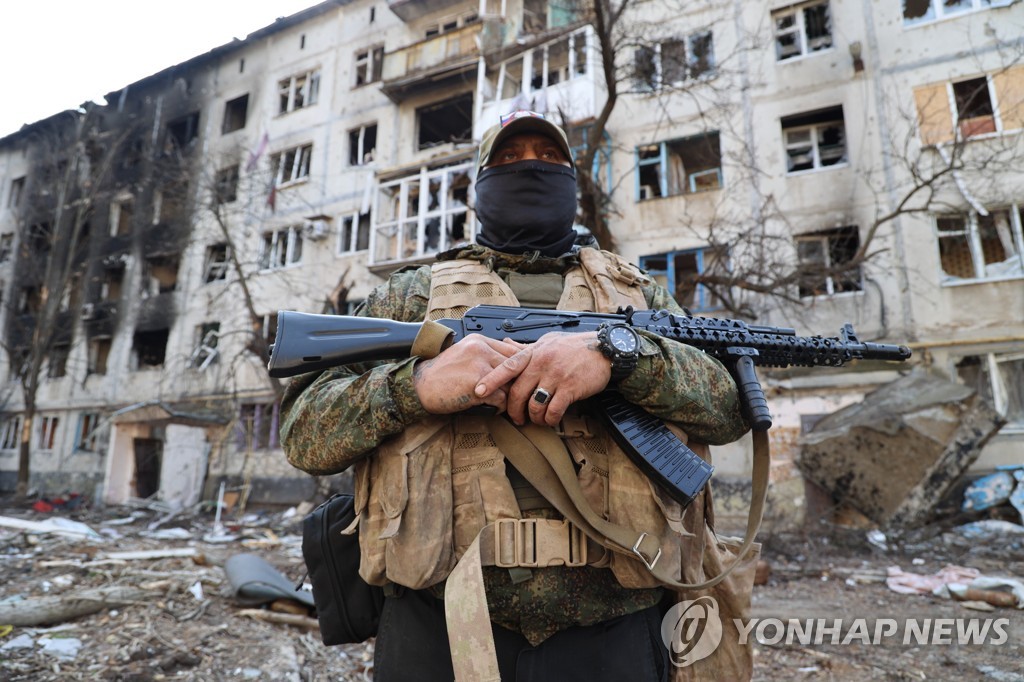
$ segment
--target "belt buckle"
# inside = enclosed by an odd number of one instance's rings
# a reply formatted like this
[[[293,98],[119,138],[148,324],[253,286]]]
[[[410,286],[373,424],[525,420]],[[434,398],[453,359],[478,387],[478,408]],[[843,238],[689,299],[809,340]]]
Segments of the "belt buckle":
[[[586,566],[588,557],[588,545],[586,536],[579,528],[565,519],[559,520],[529,518],[525,519],[501,519],[495,522],[495,565],[502,568],[522,567],[531,568],[564,565],[570,567]]]

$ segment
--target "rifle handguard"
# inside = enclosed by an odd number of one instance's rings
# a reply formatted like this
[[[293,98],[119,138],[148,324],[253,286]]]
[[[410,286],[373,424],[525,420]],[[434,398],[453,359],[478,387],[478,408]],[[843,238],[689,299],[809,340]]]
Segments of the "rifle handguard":
[[[438,322],[427,320],[423,324],[416,336],[411,349],[411,355],[427,359],[435,358],[452,343],[454,336],[453,330]]]

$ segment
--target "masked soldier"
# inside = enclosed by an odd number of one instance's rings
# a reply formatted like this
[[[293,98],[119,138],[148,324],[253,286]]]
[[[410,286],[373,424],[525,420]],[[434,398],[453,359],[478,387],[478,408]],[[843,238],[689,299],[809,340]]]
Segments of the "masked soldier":
[[[375,646],[374,672],[377,680],[501,679],[506,680],[665,680],[670,671],[660,633],[664,575],[682,583],[700,580],[707,502],[703,493],[684,509],[651,483],[612,440],[586,399],[611,388],[660,419],[695,450],[706,455],[706,445],[733,442],[746,431],[734,382],[721,363],[694,348],[622,325],[587,333],[548,333],[529,346],[471,335],[432,358],[413,357],[395,362],[346,366],[300,377],[290,384],[283,402],[282,441],[290,463],[312,474],[329,476],[353,466],[361,552],[360,574],[371,584],[385,585],[387,594]],[[565,132],[539,114],[515,111],[485,133],[480,149],[475,188],[475,213],[482,226],[475,243],[443,253],[433,265],[399,270],[373,292],[355,314],[411,322],[459,317],[478,303],[608,313],[625,306],[683,312],[668,293],[635,266],[579,237],[574,228],[577,200],[575,170]],[[641,532],[631,554],[586,536],[540,491],[534,471],[520,471],[509,461],[525,440],[559,450],[593,515]],[[490,405],[504,416],[481,416],[475,406]]]

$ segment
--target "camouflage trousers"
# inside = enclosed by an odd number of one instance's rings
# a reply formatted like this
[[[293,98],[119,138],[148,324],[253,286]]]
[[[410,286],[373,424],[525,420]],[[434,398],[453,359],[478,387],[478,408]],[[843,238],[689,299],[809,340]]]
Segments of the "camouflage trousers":
[[[590,626],[569,628],[553,635],[533,648],[522,635],[492,623],[501,677],[504,682],[618,682],[625,679],[634,682],[668,682],[668,651],[662,642],[660,632],[662,613],[658,605]],[[374,650],[374,678],[376,682],[450,682],[454,677],[445,622],[444,603],[429,591],[404,590],[399,595],[385,600]]]

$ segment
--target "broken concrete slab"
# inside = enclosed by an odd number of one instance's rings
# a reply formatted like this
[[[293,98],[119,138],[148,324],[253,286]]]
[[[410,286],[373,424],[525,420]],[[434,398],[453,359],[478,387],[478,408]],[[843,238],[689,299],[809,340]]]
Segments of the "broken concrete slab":
[[[908,528],[923,524],[930,519],[933,509],[967,468],[976,460],[983,446],[1003,425],[1004,419],[970,387],[954,383],[936,374],[918,370],[874,391],[861,402],[842,409],[819,420],[812,430],[803,436],[797,465],[806,477],[824,488],[839,502],[848,504],[881,525],[896,528]]]

